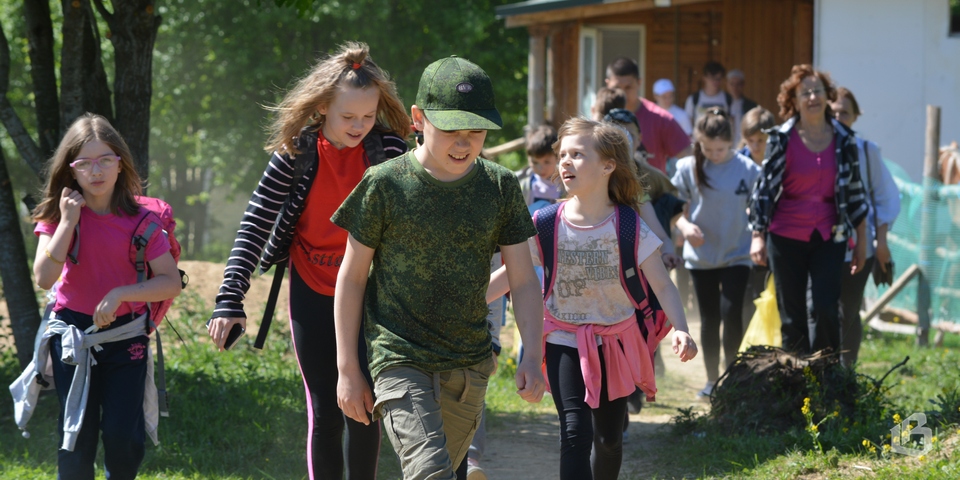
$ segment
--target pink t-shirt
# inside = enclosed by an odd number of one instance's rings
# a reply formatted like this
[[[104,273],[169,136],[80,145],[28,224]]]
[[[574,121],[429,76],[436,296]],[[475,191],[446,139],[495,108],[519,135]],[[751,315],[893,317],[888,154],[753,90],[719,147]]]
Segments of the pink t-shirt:
[[[667,159],[677,155],[691,144],[690,138],[675,120],[672,114],[660,107],[655,103],[641,97],[640,100],[641,104],[635,112],[641,133],[643,146],[653,156],[647,160],[650,165],[665,173]]]
[[[782,181],[783,190],[772,218],[769,231],[780,236],[802,241],[809,241],[814,230],[818,230],[823,240],[832,238],[832,228],[837,222],[837,210],[834,195],[837,171],[835,138],[821,153],[808,150],[795,129],[791,132],[786,154],[786,162]]]
[[[67,259],[62,275],[62,283],[57,292],[55,312],[65,308],[88,315],[93,315],[97,306],[107,293],[115,287],[133,284],[137,282],[137,273],[130,256],[131,240],[141,218],[147,212],[143,209],[135,216],[98,215],[88,208],[82,207],[80,223],[81,238],[77,265]],[[145,258],[147,262],[152,261],[169,251],[170,243],[159,227],[154,232],[148,243]],[[120,316],[131,312],[139,314],[145,310],[145,302],[123,302],[115,314]],[[39,222],[33,231],[38,236],[42,234],[51,235],[56,231],[57,224]]]

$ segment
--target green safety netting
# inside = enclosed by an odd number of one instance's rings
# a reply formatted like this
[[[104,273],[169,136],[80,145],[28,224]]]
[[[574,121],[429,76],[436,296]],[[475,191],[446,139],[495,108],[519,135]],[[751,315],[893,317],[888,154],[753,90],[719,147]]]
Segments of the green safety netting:
[[[945,322],[960,323],[960,185],[947,186],[928,180],[931,191],[928,216],[932,221],[928,222],[926,236],[922,231],[922,219],[924,215],[924,185],[911,182],[903,168],[888,160],[884,160],[894,177],[901,197],[901,211],[888,235],[888,241],[898,277],[912,264],[920,264],[921,252],[926,249],[926,265],[920,265],[930,283],[931,299],[931,323]],[[912,311],[917,311],[917,283],[915,279],[887,305]],[[876,289],[872,281],[868,281],[865,297],[869,305],[887,290],[886,285]],[[926,237],[926,246],[921,240]]]

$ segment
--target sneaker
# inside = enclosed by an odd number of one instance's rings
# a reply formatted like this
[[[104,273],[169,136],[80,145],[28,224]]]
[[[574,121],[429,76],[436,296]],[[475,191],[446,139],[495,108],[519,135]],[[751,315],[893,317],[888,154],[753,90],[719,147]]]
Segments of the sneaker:
[[[480,466],[473,464],[468,464],[467,475],[467,480],[488,480],[488,477]]]
[[[697,393],[697,397],[701,399],[708,400],[712,393],[712,391],[716,383],[708,381],[703,389]]]

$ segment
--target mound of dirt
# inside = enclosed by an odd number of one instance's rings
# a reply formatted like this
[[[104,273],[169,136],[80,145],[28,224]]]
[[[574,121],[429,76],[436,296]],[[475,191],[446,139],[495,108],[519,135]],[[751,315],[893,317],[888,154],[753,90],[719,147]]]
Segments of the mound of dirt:
[[[838,355],[825,352],[818,352],[808,356],[797,356],[774,347],[756,346],[741,354],[720,379],[711,399],[710,418],[732,433],[737,432],[783,432],[795,427],[804,427],[806,420],[801,412],[805,398],[814,397],[819,405],[826,405],[845,414],[853,413],[859,389],[856,373],[840,364]]]

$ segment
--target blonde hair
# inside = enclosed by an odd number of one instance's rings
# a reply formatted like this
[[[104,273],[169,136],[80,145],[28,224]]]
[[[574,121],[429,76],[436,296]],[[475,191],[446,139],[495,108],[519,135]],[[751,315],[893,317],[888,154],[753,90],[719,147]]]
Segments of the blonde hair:
[[[411,134],[411,121],[397,93],[395,84],[384,71],[377,66],[369,55],[369,46],[360,42],[347,42],[339,47],[338,52],[316,64],[304,77],[297,81],[279,104],[268,109],[277,113],[268,129],[269,137],[264,150],[271,152],[295,154],[300,153],[292,141],[299,136],[302,129],[308,126],[322,126],[325,116],[318,113],[318,108],[333,102],[341,85],[362,89],[372,86],[380,91],[377,111],[377,122],[379,129],[392,131],[405,138]]]
[[[120,158],[118,175],[110,203],[110,211],[115,215],[136,215],[140,207],[135,197],[142,194],[142,181],[135,169],[131,151],[121,136],[105,117],[87,112],[75,120],[68,129],[53,155],[48,161],[43,174],[47,180],[41,192],[42,199],[32,213],[32,221],[37,222],[56,223],[60,221],[61,215],[59,204],[64,188],[82,190],[72,173],[70,165],[77,157],[85,144],[92,141],[99,141],[106,145]]]
[[[598,122],[581,117],[575,117],[566,121],[559,129],[557,142],[554,149],[558,154],[560,144],[565,136],[587,136],[591,138],[595,149],[602,159],[614,162],[615,167],[609,179],[608,188],[608,195],[613,202],[626,205],[639,212],[639,198],[644,194],[644,189],[637,175],[632,156],[632,146],[628,137],[622,128],[613,124]]]

